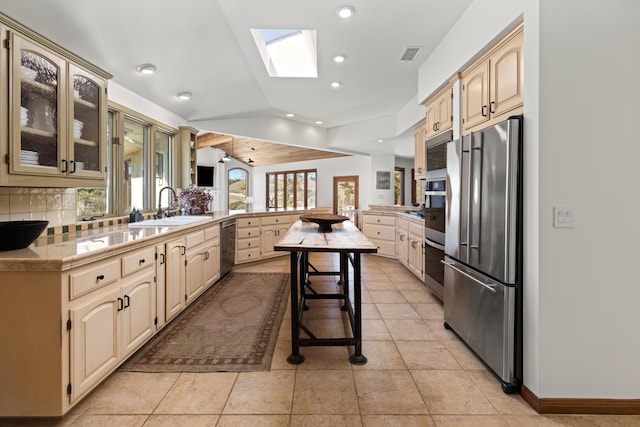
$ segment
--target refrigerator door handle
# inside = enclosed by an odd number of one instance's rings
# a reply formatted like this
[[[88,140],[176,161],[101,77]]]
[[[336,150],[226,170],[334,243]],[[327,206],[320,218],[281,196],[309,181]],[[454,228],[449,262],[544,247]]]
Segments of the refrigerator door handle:
[[[472,168],[473,158],[472,151],[473,132],[469,137],[469,143],[468,154],[469,158],[468,163],[468,170],[466,171],[462,170],[461,174],[467,171],[468,178],[467,197],[466,210],[465,214],[466,218],[466,238],[465,242],[461,242],[461,246],[466,246],[466,261],[468,262],[470,259],[471,228],[471,220],[472,182]],[[460,168],[464,170],[464,167]]]
[[[489,290],[490,292],[495,293],[496,293],[496,289],[493,287],[477,279],[469,274],[458,268],[454,266],[454,265],[443,260],[440,261],[444,264],[444,265],[449,267],[477,283]]]
[[[480,261],[480,244],[482,231],[481,226],[482,222],[480,219],[482,215],[482,172],[483,166],[482,143],[482,133],[476,134],[472,133],[470,144],[470,165],[469,204],[470,212],[468,216],[470,217],[468,230],[471,230],[471,218],[474,205],[471,204],[472,199],[477,201],[477,208],[475,213],[477,220],[477,236],[478,242],[473,245],[471,231],[468,232],[468,252],[469,252],[467,260],[471,261],[471,249],[476,250],[477,261]],[[474,177],[477,177],[477,188],[472,187]],[[479,155],[479,165],[475,167],[474,159]],[[478,141],[478,146],[473,146],[476,140]],[[474,155],[475,151],[479,152]]]

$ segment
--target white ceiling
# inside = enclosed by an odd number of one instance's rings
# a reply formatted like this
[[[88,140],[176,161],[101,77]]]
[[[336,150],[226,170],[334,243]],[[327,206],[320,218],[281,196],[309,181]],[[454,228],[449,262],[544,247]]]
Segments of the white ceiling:
[[[114,75],[113,81],[189,121],[212,121],[233,118],[281,117],[290,112],[296,115],[292,120],[315,126],[316,119],[323,121],[322,127],[335,130],[361,122],[396,114],[417,95],[417,69],[473,0],[182,0],[120,0],[100,1],[74,0],[0,0],[0,11]],[[317,29],[319,78],[269,78],[250,34],[250,28]],[[353,152],[384,151],[368,134],[364,141],[352,136]],[[379,135],[388,144],[410,141],[413,134],[405,129],[396,129],[395,135]],[[423,46],[414,62],[401,62],[399,58],[408,46]],[[337,18],[337,7],[347,4],[355,8],[355,15],[348,20]],[[142,76],[135,68],[142,63],[154,63],[158,70],[153,76]],[[193,97],[188,101],[178,101],[175,96],[179,91],[190,91]],[[340,65],[330,59],[336,54],[344,54],[348,59]],[[343,83],[337,91],[328,85],[335,79]],[[215,132],[219,129],[202,129]]]

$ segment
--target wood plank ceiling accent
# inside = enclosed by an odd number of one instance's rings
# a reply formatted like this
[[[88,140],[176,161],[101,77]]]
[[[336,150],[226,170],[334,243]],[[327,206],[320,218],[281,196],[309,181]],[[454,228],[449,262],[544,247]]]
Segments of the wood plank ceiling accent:
[[[269,142],[243,137],[234,137],[227,135],[212,133],[203,133],[197,136],[197,148],[209,147],[213,147],[226,153],[235,159],[244,163],[250,166],[261,166],[337,157],[351,156],[348,154],[305,148]],[[253,162],[249,163],[250,158]]]

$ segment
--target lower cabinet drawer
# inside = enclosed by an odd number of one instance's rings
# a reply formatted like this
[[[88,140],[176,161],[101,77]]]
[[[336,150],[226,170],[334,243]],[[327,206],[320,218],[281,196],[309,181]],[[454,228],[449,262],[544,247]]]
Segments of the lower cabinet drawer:
[[[135,252],[122,257],[122,276],[124,277],[149,267],[155,265],[155,247],[153,246]]]
[[[377,254],[382,255],[394,257],[396,256],[396,249],[395,242],[383,241],[385,240],[370,239],[372,243],[373,243],[377,246],[378,250]]]
[[[260,246],[260,238],[258,237],[254,237],[256,238],[251,238],[239,239],[236,246],[238,250],[254,248],[259,248]]]
[[[364,229],[364,233],[368,238],[373,239],[395,241],[395,228],[387,226],[379,225],[365,224]]]
[[[260,235],[260,228],[258,227],[251,227],[249,228],[237,228],[236,233],[238,241],[240,239],[255,237],[259,237]]]
[[[120,276],[120,259],[115,259],[102,262],[85,267],[78,268],[70,273],[69,278],[70,291],[69,298],[73,299],[106,285],[117,281]]]
[[[237,250],[236,255],[236,262],[242,262],[260,259],[260,248],[241,249]]]

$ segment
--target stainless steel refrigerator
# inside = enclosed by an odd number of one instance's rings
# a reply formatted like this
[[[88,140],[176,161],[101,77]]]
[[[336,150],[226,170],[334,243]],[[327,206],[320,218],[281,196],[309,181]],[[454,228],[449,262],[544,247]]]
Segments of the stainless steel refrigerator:
[[[445,235],[444,318],[445,327],[453,329],[466,343],[501,379],[505,393],[518,392],[522,381],[522,120],[522,116],[514,116],[503,122],[448,143],[447,152],[447,189]]]

